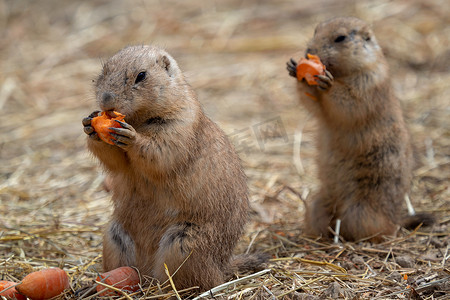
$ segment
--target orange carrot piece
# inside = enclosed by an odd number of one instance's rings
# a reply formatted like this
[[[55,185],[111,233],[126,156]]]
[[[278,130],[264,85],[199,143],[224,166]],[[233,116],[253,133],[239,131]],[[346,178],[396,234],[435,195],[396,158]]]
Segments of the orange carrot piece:
[[[18,293],[15,287],[11,287],[18,284],[16,282],[8,281],[0,281],[0,296],[7,298],[5,299],[18,300],[26,300],[26,297]],[[10,288],[8,290],[4,291],[4,290],[8,288]]]
[[[313,95],[307,92],[305,92],[305,95],[309,97],[315,101],[318,101],[317,97],[316,97]]]
[[[125,115],[115,112],[113,113],[117,116],[116,117],[112,117],[108,114],[106,112],[102,112],[100,116],[94,117],[91,122],[91,124],[98,135],[102,140],[109,144],[114,145],[114,143],[110,140],[114,138],[109,134],[113,132],[108,128],[112,127],[116,128],[120,128],[122,126],[118,123],[114,121],[116,120],[120,121],[124,121]]]
[[[134,268],[128,267],[121,267],[99,275],[96,280],[115,287],[115,288],[131,293],[136,291],[139,289],[140,279],[138,272]],[[103,292],[98,295],[103,296],[112,296],[117,293],[103,286],[99,285],[97,287],[97,292]]]
[[[314,76],[317,75],[325,75],[325,66],[321,62],[319,57],[315,55],[307,54],[307,58],[302,58],[298,61],[296,72],[297,70],[297,77],[300,81],[304,79],[307,81],[308,85],[318,85]]]
[[[64,292],[64,290],[70,287],[68,274],[63,270],[59,268],[48,268],[50,269],[45,269],[28,274],[16,288],[17,291],[22,294],[33,300],[40,300],[49,299],[58,295]]]

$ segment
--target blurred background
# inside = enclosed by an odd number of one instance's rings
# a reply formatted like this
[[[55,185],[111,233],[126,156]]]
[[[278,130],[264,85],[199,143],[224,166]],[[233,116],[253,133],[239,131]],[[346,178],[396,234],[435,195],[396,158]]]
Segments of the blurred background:
[[[178,62],[208,115],[223,128],[235,145],[244,163],[250,188],[253,214],[246,235],[238,248],[245,251],[255,233],[279,226],[301,234],[304,205],[301,199],[308,201],[310,193],[317,187],[315,168],[315,123],[298,103],[294,79],[286,72],[286,63],[291,57],[299,59],[318,22],[337,16],[356,16],[371,24],[391,66],[392,85],[404,108],[415,146],[417,165],[411,199],[417,210],[433,212],[439,215],[441,230],[448,231],[449,211],[450,138],[449,133],[450,75],[450,5],[446,0],[300,1],[277,0],[269,1],[244,0],[207,1],[103,0],[81,1],[55,0],[28,1],[24,0],[0,0],[0,258],[16,257],[51,260],[63,257],[74,265],[97,257],[101,248],[101,228],[108,219],[110,210],[109,195],[102,190],[102,170],[86,150],[81,119],[96,109],[92,80],[99,74],[103,61],[125,46],[137,44],[154,44],[165,48]]]

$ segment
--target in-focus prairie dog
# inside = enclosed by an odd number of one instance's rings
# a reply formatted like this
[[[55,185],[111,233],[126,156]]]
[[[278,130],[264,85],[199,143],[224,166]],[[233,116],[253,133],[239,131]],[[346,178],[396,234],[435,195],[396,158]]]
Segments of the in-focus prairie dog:
[[[122,49],[105,63],[96,83],[96,97],[100,110],[108,112],[116,111],[125,115],[125,123],[121,123],[123,128],[114,129],[115,146],[101,141],[91,125],[91,121],[98,111],[83,119],[84,131],[89,135],[88,148],[100,161],[108,173],[114,209],[111,221],[104,235],[103,263],[105,271],[126,265],[137,267],[142,274],[150,275],[162,281],[167,280],[164,263],[172,274],[180,267],[173,278],[177,288],[199,286],[201,290],[208,289],[223,282],[227,273],[243,260],[232,260],[232,251],[243,230],[248,211],[248,190],[245,176],[238,157],[222,130],[204,114],[193,90],[187,83],[175,60],[164,50],[151,46],[133,46]]]
[[[412,174],[412,156],[409,135],[404,122],[399,101],[392,93],[387,63],[371,29],[364,21],[351,17],[333,18],[318,25],[306,51],[319,57],[327,70],[326,74],[317,76],[318,86],[309,86],[304,82],[298,82],[298,91],[301,103],[319,119],[318,148],[318,166],[321,188],[313,200],[307,207],[305,220],[307,232],[314,235],[330,235],[329,226],[334,228],[336,219],[341,219],[340,234],[347,240],[357,240],[370,237],[372,241],[380,241],[383,235],[393,235],[405,221],[401,208],[405,196],[409,191]],[[287,64],[290,75],[296,77],[296,62],[292,60]],[[317,99],[305,96],[305,91]]]

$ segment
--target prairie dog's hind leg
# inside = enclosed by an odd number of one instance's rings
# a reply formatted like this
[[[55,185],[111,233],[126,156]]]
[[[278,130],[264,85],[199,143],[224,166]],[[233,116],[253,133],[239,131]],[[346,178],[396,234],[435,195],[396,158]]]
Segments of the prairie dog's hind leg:
[[[103,267],[106,271],[114,269],[123,266],[135,266],[136,257],[135,250],[135,246],[134,242],[129,234],[125,230],[122,225],[118,222],[113,220],[109,225],[104,235],[103,242]]]
[[[341,235],[347,240],[359,240],[364,238],[371,237],[370,240],[374,242],[379,242],[383,241],[383,235],[390,236],[395,235],[399,227],[395,223],[383,210],[379,209],[373,208],[367,203],[358,203],[348,207],[345,211],[342,212],[341,223]]]
[[[325,200],[324,196],[317,195],[315,199],[310,203],[306,206],[305,220],[306,233],[316,236],[321,236],[325,237],[330,235],[330,231],[328,229],[333,218],[332,212],[330,206],[330,200]]]
[[[185,288],[195,286],[199,286],[201,290],[206,290],[224,282],[224,274],[213,255],[209,250],[211,242],[204,231],[200,230],[200,226],[187,222],[171,225],[166,231],[161,239],[158,249],[155,256],[154,276],[161,281],[167,280],[168,278],[165,272],[164,264],[166,264],[169,271],[173,278],[176,288]],[[175,275],[173,273],[177,271]]]

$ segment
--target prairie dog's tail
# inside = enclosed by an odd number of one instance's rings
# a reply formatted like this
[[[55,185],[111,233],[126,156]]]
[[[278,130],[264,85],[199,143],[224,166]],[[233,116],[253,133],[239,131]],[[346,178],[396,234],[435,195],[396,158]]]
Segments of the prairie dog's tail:
[[[409,215],[403,219],[402,226],[407,229],[412,230],[414,229],[421,224],[424,226],[429,226],[434,224],[435,223],[435,219],[433,215],[426,213],[418,213],[413,215]]]
[[[258,253],[244,254],[236,255],[231,259],[230,264],[228,268],[225,273],[226,277],[229,278],[233,276],[233,274],[240,273],[250,272],[254,272],[262,270],[265,266],[270,257],[271,256],[267,253],[256,252]]]

